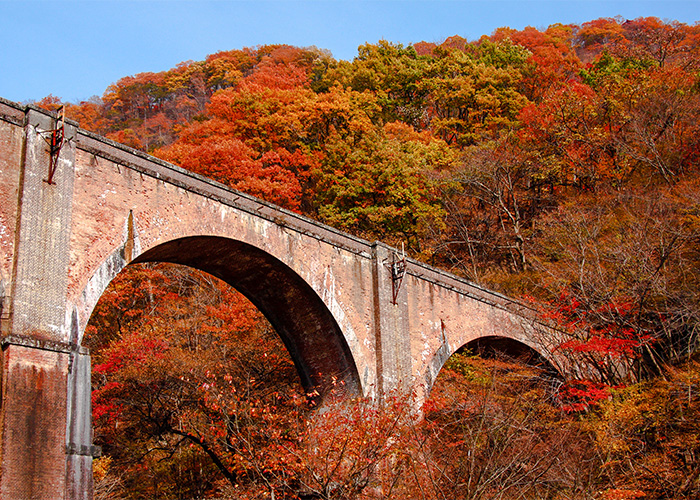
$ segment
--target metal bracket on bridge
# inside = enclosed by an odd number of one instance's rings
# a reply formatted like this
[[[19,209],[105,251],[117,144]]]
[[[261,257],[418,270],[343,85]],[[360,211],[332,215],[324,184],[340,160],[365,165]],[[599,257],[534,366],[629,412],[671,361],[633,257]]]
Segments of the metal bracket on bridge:
[[[53,178],[58,164],[58,160],[60,153],[65,141],[65,109],[62,105],[58,110],[58,115],[55,128],[47,132],[48,138],[45,139],[49,146],[49,164],[48,177],[44,181],[51,185],[55,184]]]
[[[50,340],[38,339],[21,335],[8,335],[0,339],[0,345],[4,348],[9,345],[13,345],[48,351],[71,354],[77,352],[81,354],[89,354],[89,350],[84,347],[62,342]]]
[[[396,305],[399,292],[406,269],[406,263],[405,252],[402,245],[401,257],[395,252],[392,251],[391,261],[385,264],[391,272],[392,280],[392,304]]]
[[[94,458],[98,458],[102,456],[102,447],[95,445],[87,446],[89,445],[79,445],[74,443],[70,443],[66,445],[66,454],[69,455],[86,456]]]

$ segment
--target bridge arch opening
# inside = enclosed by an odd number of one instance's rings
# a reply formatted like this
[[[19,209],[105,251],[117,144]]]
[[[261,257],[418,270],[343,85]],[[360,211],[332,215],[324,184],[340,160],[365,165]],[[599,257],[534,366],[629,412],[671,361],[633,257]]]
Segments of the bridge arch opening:
[[[279,415],[269,423],[262,414],[259,424],[248,424],[253,430],[244,440],[232,438],[229,450],[219,451],[219,456],[231,455],[237,445],[243,450],[248,448],[246,440],[255,441],[250,435],[264,433],[266,424],[275,432],[284,425],[292,427],[284,430],[294,436],[294,425],[304,421],[309,410],[306,396],[313,390],[322,394],[331,387],[356,394],[360,389],[352,357],[340,330],[329,310],[310,286],[287,266],[267,253],[244,243],[222,238],[196,237],[170,241],[146,251],[125,268],[125,283],[139,271],[147,277],[165,271],[175,274],[180,270],[184,277],[213,276],[226,282],[212,281],[229,290],[234,288],[249,299],[268,320],[267,328],[277,342],[269,342],[270,333],[257,333],[252,337],[263,342],[258,346],[248,343],[240,349],[258,349],[258,356],[292,358],[293,364],[270,360],[266,370],[270,372],[272,366],[279,366],[286,374],[256,380],[250,383],[268,383],[264,393],[278,392],[284,395],[271,404],[252,402],[246,406],[247,410],[236,409],[233,413],[238,417],[252,421],[257,417],[254,406],[260,403],[260,411],[267,414],[279,410]],[[130,413],[142,413],[147,408],[149,413],[142,430],[137,430],[136,437],[122,437],[121,446],[141,450],[144,442],[155,443],[155,438],[163,440],[159,446],[177,456],[177,460],[159,459],[157,463],[178,468],[177,473],[165,469],[161,477],[152,480],[163,488],[215,487],[217,473],[206,456],[214,457],[216,450],[209,443],[210,451],[204,452],[196,432],[189,432],[186,436],[170,422],[167,407],[159,402],[171,396],[168,379],[186,377],[189,384],[198,383],[204,394],[204,405],[213,400],[207,394],[220,394],[227,389],[211,389],[209,380],[203,377],[204,370],[188,375],[189,359],[166,357],[162,362],[167,364],[173,359],[182,359],[182,366],[175,368],[164,366],[165,375],[157,373],[152,386],[142,381],[149,375],[140,373],[127,391],[111,384],[130,384],[129,369],[123,370],[121,378],[107,379],[104,369],[94,368],[97,391],[92,395],[96,405],[93,416],[105,423],[105,401],[116,400],[123,394],[131,398],[129,404],[136,408]],[[168,338],[168,331],[156,338],[156,344],[149,343],[147,333],[135,340],[144,342],[141,353],[138,342],[126,355],[158,357],[163,346],[157,344]],[[114,437],[118,432],[97,425],[96,443],[104,447],[109,459],[123,457],[106,436]],[[234,485],[236,479],[233,466],[227,462],[216,469]],[[215,413],[212,408],[192,410],[192,403],[180,400],[180,410],[199,411],[209,416]],[[178,443],[180,431],[182,436],[201,448],[194,452]],[[158,360],[134,365],[149,372],[160,367]],[[231,422],[225,422],[211,434],[221,441],[219,433],[231,428]],[[211,386],[224,383],[229,375],[212,375]],[[168,291],[152,290],[159,295],[161,303],[167,300]],[[207,491],[191,489],[190,494],[203,497]],[[241,352],[229,349],[232,357],[244,358]],[[109,363],[110,359],[96,355],[98,363]],[[170,482],[175,476],[184,478],[182,484]],[[214,402],[222,408],[227,402],[226,398]],[[98,479],[95,487],[104,488],[106,483]],[[144,465],[153,466],[156,462],[144,459]],[[224,411],[221,418],[225,420],[233,417]],[[95,318],[104,309],[99,307],[94,310]],[[265,451],[256,449],[254,453],[265,457]],[[201,271],[186,271],[183,266]],[[125,428],[132,429],[134,425],[122,424]],[[257,442],[264,446],[264,439],[258,438]],[[209,420],[206,425],[220,425]],[[89,334],[84,342],[90,346]],[[165,324],[165,330],[176,326]],[[294,389],[301,384],[305,390]],[[117,391],[117,398],[109,391]],[[234,385],[239,381],[234,374]],[[160,285],[154,280],[154,289]],[[110,286],[108,293],[115,293]],[[151,406],[151,390],[154,398]],[[238,347],[231,341],[234,350]]]
[[[474,338],[456,349],[451,350],[449,343],[444,343],[434,356],[429,364],[425,377],[423,397],[429,399],[437,382],[446,366],[448,367],[457,358],[463,359],[475,356],[485,360],[492,361],[500,360],[513,365],[532,368],[538,371],[547,379],[561,379],[561,373],[547,357],[531,346],[525,343],[509,337],[493,335]]]
[[[549,482],[540,483],[541,478],[555,471],[562,471],[580,462],[580,457],[570,452],[575,443],[567,415],[561,411],[557,396],[559,381],[551,376],[547,369],[548,362],[531,347],[514,339],[494,336],[472,339],[448,356],[437,376],[424,406],[423,416],[430,429],[433,449],[450,451],[437,459],[444,461],[439,473],[451,478],[450,485],[469,485],[464,490],[466,496],[479,496],[484,492],[497,490],[513,497],[541,496],[550,486]]]
[[[341,387],[344,392],[351,395],[359,395],[362,391],[359,375],[350,349],[341,329],[330,310],[312,287],[294,271],[274,256],[247,243],[227,238],[211,236],[194,236],[170,240],[145,251],[128,264],[154,263],[161,262],[186,266],[209,274],[227,283],[250,300],[269,322],[282,340],[295,365],[303,387],[309,393],[315,391],[322,393],[331,387]],[[112,279],[119,271],[110,263],[108,281]]]
[[[487,336],[480,337],[469,342],[460,349],[462,352],[467,351],[486,359],[496,359],[507,360],[527,366],[540,369],[549,376],[558,377],[559,373],[549,360],[532,347],[522,342],[511,338],[499,336]]]

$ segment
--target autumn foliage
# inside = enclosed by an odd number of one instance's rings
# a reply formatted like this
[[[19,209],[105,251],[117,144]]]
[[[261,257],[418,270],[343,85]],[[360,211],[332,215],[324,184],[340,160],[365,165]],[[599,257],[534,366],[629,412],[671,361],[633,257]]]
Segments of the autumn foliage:
[[[360,236],[406,247],[408,254],[530,303],[542,322],[557,329],[547,340],[549,358],[559,360],[565,379],[555,383],[507,365],[482,366],[468,355],[447,366],[419,423],[399,398],[380,408],[368,401],[330,403],[323,415],[300,390],[292,364],[269,324],[233,290],[205,275],[157,266],[128,271],[107,290],[91,321],[87,337],[94,356],[94,411],[97,439],[106,452],[94,467],[100,489],[113,499],[135,490],[133,498],[202,498],[218,494],[241,498],[284,498],[695,498],[698,494],[696,353],[700,330],[700,26],[650,18],[603,18],[584,23],[517,30],[505,27],[472,42],[458,36],[406,46],[386,41],[362,45],[353,61],[337,61],[324,49],[272,45],[218,52],[201,61],[187,61],[170,70],[124,77],[98,97],[72,105],[50,95],[37,104],[53,111],[61,105],[81,126],[230,186]]]

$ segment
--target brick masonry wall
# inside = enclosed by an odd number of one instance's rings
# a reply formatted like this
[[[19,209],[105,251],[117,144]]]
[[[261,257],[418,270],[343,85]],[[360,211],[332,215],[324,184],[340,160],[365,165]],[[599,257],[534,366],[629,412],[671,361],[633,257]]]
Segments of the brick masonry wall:
[[[17,214],[24,132],[23,129],[24,111],[0,101],[0,302],[9,304],[9,299],[4,298],[9,295],[12,272],[17,219]],[[0,305],[1,318],[5,318],[0,323],[6,325],[9,311]]]
[[[2,474],[0,478],[0,499],[33,499],[60,500],[64,498],[65,482],[65,440],[66,418],[65,397],[61,398],[66,392],[66,374],[68,370],[69,354],[16,345],[6,345],[3,352],[2,411]]]
[[[68,303],[75,308],[78,325],[66,329],[82,331],[103,289],[120,269],[133,259],[154,260],[153,252],[167,253],[167,261],[185,263],[211,272],[221,278],[242,279],[265,271],[262,260],[244,254],[246,245],[238,245],[227,258],[213,251],[209,256],[200,254],[199,243],[191,239],[202,236],[244,243],[279,262],[279,281],[269,286],[289,289],[279,297],[291,304],[295,292],[291,273],[301,278],[315,293],[332,315],[356,365],[357,375],[365,392],[374,385],[376,375],[373,333],[371,245],[321,226],[315,227],[308,220],[193,177],[183,179],[191,183],[187,190],[170,177],[178,174],[153,161],[142,166],[132,164],[136,159],[119,151],[96,151],[90,137],[78,145],[76,156],[70,263],[68,281]],[[158,250],[159,246],[172,244],[179,241],[177,253]],[[251,259],[247,270],[238,269],[244,259]],[[265,274],[259,274],[259,282],[266,279]],[[262,307],[266,299],[260,296]],[[317,335],[332,335],[328,331]]]

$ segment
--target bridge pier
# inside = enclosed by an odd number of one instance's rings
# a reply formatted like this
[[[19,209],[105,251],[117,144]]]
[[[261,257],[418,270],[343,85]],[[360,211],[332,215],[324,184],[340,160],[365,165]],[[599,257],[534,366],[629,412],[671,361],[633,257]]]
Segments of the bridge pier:
[[[395,249],[376,241],[372,246],[375,331],[375,341],[377,360],[377,390],[380,398],[391,393],[406,393],[413,387],[412,372],[412,361],[409,326],[407,288],[401,279],[392,271],[391,266],[396,263]]]
[[[0,498],[5,499],[65,499],[65,415],[66,373],[68,369],[69,354],[40,347],[6,343],[3,350],[2,413],[2,475],[0,479]]]
[[[67,405],[66,412],[67,416],[66,435],[66,499],[71,500],[93,500],[93,476],[92,465],[93,457],[98,455],[100,450],[93,446],[91,395],[91,362],[90,357],[84,349],[76,350],[73,343],[71,353],[71,365],[69,371],[67,389]]]
[[[67,306],[69,255],[73,198],[75,147],[72,141],[77,132],[73,123],[63,123],[42,111],[30,107],[25,112],[23,127],[23,150],[16,163],[7,162],[3,168],[18,180],[16,221],[10,290],[5,290],[2,305],[2,395],[0,414],[2,433],[0,464],[0,498],[50,500],[75,499],[86,500],[92,497],[91,457],[84,458],[84,442],[91,451],[89,380],[89,356],[77,346]],[[89,468],[89,478],[84,475]]]

